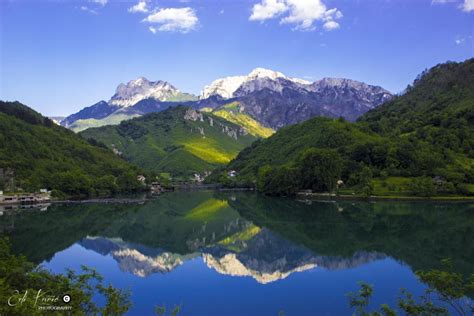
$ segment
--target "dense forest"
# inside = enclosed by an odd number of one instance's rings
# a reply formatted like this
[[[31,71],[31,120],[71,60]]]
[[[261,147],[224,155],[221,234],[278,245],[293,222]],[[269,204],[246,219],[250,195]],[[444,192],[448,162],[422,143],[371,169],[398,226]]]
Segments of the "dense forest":
[[[136,191],[140,189],[141,185],[137,180],[137,175],[141,172],[138,168],[131,165],[97,142],[88,142],[68,129],[58,126],[48,119],[19,102],[0,102],[0,166],[1,170],[0,179],[0,186],[6,191],[15,191],[21,189],[27,191],[36,191],[42,188],[51,189],[56,196],[74,195],[79,196],[107,195],[115,193]]]
[[[278,195],[291,195],[297,191],[309,189],[318,192],[353,189],[368,196],[375,192],[386,194],[402,194],[407,193],[426,196],[459,194],[466,195],[474,194],[474,81],[474,58],[463,62],[442,64],[422,73],[403,94],[364,115],[354,124],[340,119],[314,118],[302,123],[284,128],[268,139],[258,141],[244,150],[227,166],[226,170],[237,170],[238,177],[230,178],[222,171],[218,180],[226,185],[255,186],[264,193]]]

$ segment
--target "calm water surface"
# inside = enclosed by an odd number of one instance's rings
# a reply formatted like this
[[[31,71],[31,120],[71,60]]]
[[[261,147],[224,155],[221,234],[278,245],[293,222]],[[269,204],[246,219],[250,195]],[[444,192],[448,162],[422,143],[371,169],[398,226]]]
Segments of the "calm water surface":
[[[474,204],[313,202],[309,203],[287,199],[266,198],[252,193],[228,193],[203,191],[169,193],[143,204],[123,205],[107,204],[53,205],[46,209],[5,212],[0,217],[1,232],[10,236],[14,252],[24,254],[31,260],[55,272],[64,272],[66,268],[78,269],[83,264],[94,268],[115,286],[131,290],[133,306],[129,315],[153,315],[154,305],[182,306],[180,315],[277,315],[281,310],[287,315],[346,315],[351,313],[346,293],[358,290],[358,280],[374,284],[375,294],[371,304],[375,307],[383,303],[396,304],[400,288],[406,288],[415,294],[421,294],[426,286],[417,280],[413,271],[438,267],[441,259],[451,257],[455,270],[466,275],[474,271]]]

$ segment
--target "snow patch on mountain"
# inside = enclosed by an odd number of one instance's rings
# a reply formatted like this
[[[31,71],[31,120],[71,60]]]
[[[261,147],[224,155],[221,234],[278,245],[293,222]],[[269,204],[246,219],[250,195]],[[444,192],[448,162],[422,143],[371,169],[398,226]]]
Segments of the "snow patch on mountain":
[[[223,78],[214,81],[209,85],[204,87],[200,95],[200,99],[206,99],[212,96],[219,96],[225,99],[232,98],[234,93],[242,84],[246,80],[246,76],[232,76]]]
[[[127,107],[135,105],[138,102],[145,99],[152,98],[161,101],[168,101],[170,98],[177,97],[181,92],[168,82],[162,81],[150,81],[143,77],[130,81],[126,84],[121,83],[117,88],[115,93],[108,103],[112,105],[123,107]]]
[[[212,96],[219,96],[222,98],[227,99],[231,98],[265,88],[267,88],[281,92],[282,86],[280,80],[298,84],[301,85],[310,85],[311,82],[298,78],[286,77],[283,73],[263,68],[255,68],[246,76],[234,76],[218,79],[214,81],[209,85],[205,86],[200,95],[200,99],[206,99]],[[236,94],[237,90],[240,93]]]

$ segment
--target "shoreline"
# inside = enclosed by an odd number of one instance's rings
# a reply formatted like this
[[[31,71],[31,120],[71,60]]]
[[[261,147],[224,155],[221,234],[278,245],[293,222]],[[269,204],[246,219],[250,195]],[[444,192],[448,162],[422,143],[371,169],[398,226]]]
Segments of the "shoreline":
[[[474,203],[474,196],[439,196],[429,197],[407,196],[370,196],[368,197],[360,195],[341,195],[322,193],[297,193],[296,196],[298,198],[305,198],[305,200],[310,200],[343,201],[358,201],[373,202],[377,201],[394,202],[441,202],[464,203]]]
[[[124,204],[143,203],[148,200],[151,198],[98,198],[91,198],[93,199],[73,200],[50,200],[49,203],[54,204],[82,204],[93,203],[114,204]]]
[[[385,202],[429,202],[474,203],[474,196],[438,196],[430,197],[408,196],[379,196],[375,195],[367,197],[360,195],[337,194],[323,193],[315,193],[299,192],[292,198],[303,201],[347,201],[370,202],[384,201]],[[149,196],[137,197],[104,197],[86,198],[82,199],[78,198],[62,199],[56,199],[44,200],[40,202],[18,203],[0,203],[1,206],[27,205],[30,206],[45,204],[87,204],[92,203],[115,204],[141,204],[159,197],[160,196]],[[177,192],[188,192],[204,190],[210,190],[222,192],[252,192],[259,194],[254,188],[233,188],[202,186],[189,186],[187,187],[182,187],[176,190],[162,192],[162,193]]]

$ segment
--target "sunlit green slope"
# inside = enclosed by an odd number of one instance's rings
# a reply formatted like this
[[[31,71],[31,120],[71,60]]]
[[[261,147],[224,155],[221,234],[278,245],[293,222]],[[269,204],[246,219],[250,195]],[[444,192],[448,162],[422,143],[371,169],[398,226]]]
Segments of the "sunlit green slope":
[[[256,138],[241,127],[209,113],[204,113],[185,107],[175,107],[158,113],[154,113],[123,122],[116,126],[111,126],[89,129],[80,134],[87,139],[91,138],[103,143],[108,147],[114,149],[126,159],[131,162],[148,170],[159,172],[168,172],[175,176],[185,176],[212,170],[216,167],[227,163],[237,155],[239,151],[252,143]]]
[[[231,122],[243,127],[252,135],[262,138],[266,138],[272,135],[275,131],[273,129],[264,126],[249,115],[241,111],[239,102],[236,101],[225,105],[211,112],[215,115],[223,118]]]

